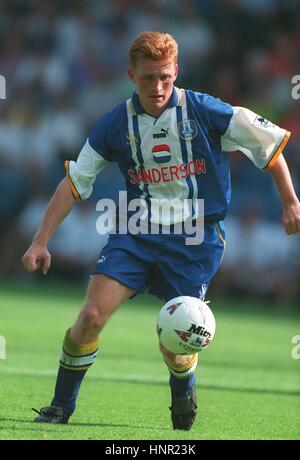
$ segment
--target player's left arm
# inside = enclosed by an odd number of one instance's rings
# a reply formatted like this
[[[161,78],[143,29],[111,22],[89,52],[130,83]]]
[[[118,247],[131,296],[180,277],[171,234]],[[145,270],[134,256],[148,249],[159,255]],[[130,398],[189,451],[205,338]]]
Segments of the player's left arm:
[[[269,121],[265,118],[244,107],[231,107],[232,112],[232,116],[225,132],[221,138],[221,143],[223,151],[230,151],[239,150],[245,154],[260,170],[270,172],[278,190],[281,200],[283,208],[282,222],[288,235],[300,232],[300,204],[294,189],[289,169],[282,153],[289,139],[291,133],[287,130],[283,129]]]
[[[282,221],[285,230],[288,235],[293,234],[300,232],[300,203],[294,189],[290,173],[287,164],[283,155],[281,154],[275,163],[269,171],[275,183],[279,193],[283,208]]]

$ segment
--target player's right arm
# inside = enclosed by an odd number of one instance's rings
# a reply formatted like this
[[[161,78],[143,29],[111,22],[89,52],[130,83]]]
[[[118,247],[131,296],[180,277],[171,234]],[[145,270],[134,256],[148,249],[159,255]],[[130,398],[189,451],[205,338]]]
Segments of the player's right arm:
[[[56,229],[64,219],[68,215],[76,201],[85,200],[91,195],[96,177],[107,164],[107,160],[94,149],[90,144],[93,143],[94,137],[99,138],[99,131],[97,124],[82,149],[78,157],[77,161],[66,161],[65,164],[67,176],[61,181],[49,203],[40,225],[33,239],[32,243],[24,255],[22,261],[27,271],[34,272],[41,267],[43,274],[47,274],[51,264],[51,256],[47,248],[48,242]]]
[[[43,274],[47,274],[51,264],[51,256],[47,248],[48,242],[56,229],[68,214],[71,210],[76,200],[73,196],[68,180],[65,177],[58,186],[50,201],[37,231],[30,246],[22,258],[22,262],[28,272],[33,272],[42,267]]]
[[[30,246],[24,255],[22,261],[27,271],[32,272],[42,267],[43,274],[47,274],[51,263],[51,256],[47,248],[48,242],[56,229],[68,214],[71,210],[75,202],[88,199],[93,190],[93,184],[97,176],[106,166],[110,160],[108,150],[110,145],[107,141],[107,132],[110,132],[107,127],[107,121],[109,121],[109,115],[103,117],[92,127],[87,140],[82,149],[76,161],[65,161],[66,174],[66,178],[61,181],[51,199],[37,231]]]

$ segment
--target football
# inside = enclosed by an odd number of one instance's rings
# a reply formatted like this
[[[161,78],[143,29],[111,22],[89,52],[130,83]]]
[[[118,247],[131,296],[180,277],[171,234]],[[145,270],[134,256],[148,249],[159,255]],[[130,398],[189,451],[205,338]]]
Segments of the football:
[[[215,318],[207,303],[197,298],[188,296],[179,296],[168,301],[161,309],[158,315],[157,322],[157,330],[161,344],[168,350],[176,354],[187,355],[196,353],[207,347],[213,339],[215,333],[216,325]]]

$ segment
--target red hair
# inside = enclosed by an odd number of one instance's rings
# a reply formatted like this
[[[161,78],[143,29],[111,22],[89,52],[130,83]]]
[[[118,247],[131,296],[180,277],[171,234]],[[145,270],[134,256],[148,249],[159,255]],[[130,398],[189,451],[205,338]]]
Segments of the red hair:
[[[168,59],[173,61],[177,64],[178,51],[178,47],[177,43],[171,34],[151,31],[141,33],[134,41],[131,46],[129,52],[129,56],[130,64],[133,68],[139,59],[146,59],[161,60]]]

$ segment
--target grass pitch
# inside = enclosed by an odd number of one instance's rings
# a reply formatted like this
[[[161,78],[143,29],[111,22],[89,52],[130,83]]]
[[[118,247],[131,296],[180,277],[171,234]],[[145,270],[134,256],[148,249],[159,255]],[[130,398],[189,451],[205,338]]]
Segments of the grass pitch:
[[[50,440],[67,439],[137,440],[300,439],[300,359],[292,359],[292,337],[300,334],[300,317],[294,313],[285,314],[245,304],[235,305],[219,301],[211,304],[217,320],[216,336],[212,345],[206,350],[200,353],[197,373],[198,405],[198,418],[190,432],[172,431],[169,411],[170,399],[168,384],[168,373],[158,350],[155,328],[155,319],[160,306],[159,302],[147,296],[137,298],[124,304],[113,316],[103,332],[101,350],[95,364],[89,371],[81,389],[76,411],[67,426],[41,425],[33,423],[34,414],[31,409],[48,405],[52,396],[61,344],[66,329],[73,323],[84,297],[83,289],[68,286],[57,286],[48,284],[24,287],[0,285],[0,302],[1,306],[0,333],[6,340],[6,359],[0,359],[0,439],[46,439]]]

